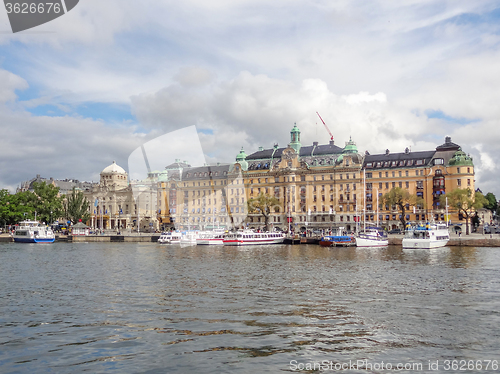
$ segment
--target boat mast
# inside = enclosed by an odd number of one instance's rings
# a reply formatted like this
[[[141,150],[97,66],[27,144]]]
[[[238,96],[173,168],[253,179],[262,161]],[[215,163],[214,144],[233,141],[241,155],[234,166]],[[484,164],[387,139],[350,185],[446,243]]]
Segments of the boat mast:
[[[363,231],[366,231],[366,173],[364,169],[363,171],[363,189],[364,193],[363,200]]]
[[[445,213],[446,225],[448,228],[449,224],[448,207],[448,198],[446,197],[445,199],[446,203],[445,208]]]

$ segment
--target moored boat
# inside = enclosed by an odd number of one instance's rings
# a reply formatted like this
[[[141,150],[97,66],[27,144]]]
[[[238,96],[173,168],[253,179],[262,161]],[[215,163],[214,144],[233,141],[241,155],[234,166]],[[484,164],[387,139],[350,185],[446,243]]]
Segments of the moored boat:
[[[196,245],[197,239],[199,238],[200,234],[200,232],[198,231],[184,231],[186,232],[182,232],[182,236],[179,244]]]
[[[51,228],[41,224],[37,221],[26,220],[21,222],[16,226],[15,231],[13,237],[15,242],[34,243],[51,243],[55,241],[55,235]]]
[[[278,232],[256,232],[252,230],[240,230],[234,233],[230,233],[224,237],[223,244],[226,246],[259,245],[270,244],[282,244],[285,238],[285,234]]]
[[[199,237],[196,240],[196,244],[199,245],[223,245],[224,235],[225,237],[225,231],[223,230],[216,230],[212,231],[207,231],[200,233]]]
[[[355,239],[357,247],[383,247],[388,246],[388,239],[387,234],[382,228],[378,227],[367,227],[357,235]]]
[[[161,234],[159,240],[158,238],[158,243],[163,244],[180,243],[182,235],[180,232],[165,232]]]
[[[447,225],[443,223],[428,223],[425,225],[421,224],[417,225],[407,225],[402,242],[403,249],[417,248],[418,249],[426,249],[437,248],[445,246],[450,239],[450,237]]]
[[[319,242],[319,245],[324,247],[347,246],[354,246],[356,243],[354,236],[345,234],[343,233],[344,227],[339,227],[335,229],[336,232],[332,235],[326,235],[322,236]]]

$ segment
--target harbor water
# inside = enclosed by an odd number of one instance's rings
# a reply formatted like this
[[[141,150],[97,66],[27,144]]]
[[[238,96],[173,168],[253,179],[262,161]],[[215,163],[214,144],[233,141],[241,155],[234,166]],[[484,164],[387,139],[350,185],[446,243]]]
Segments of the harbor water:
[[[34,244],[0,243],[0,373],[251,373],[320,372],[379,373],[400,368],[399,372],[500,372],[500,248],[448,247],[432,250],[403,250],[395,245],[382,249],[342,248],[323,248],[316,245],[287,245],[235,247],[162,245],[154,243],[72,243]]]

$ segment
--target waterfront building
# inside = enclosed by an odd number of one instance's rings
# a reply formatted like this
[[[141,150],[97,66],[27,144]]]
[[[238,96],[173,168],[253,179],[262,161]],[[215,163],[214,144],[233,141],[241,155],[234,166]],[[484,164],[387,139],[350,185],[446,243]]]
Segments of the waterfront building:
[[[363,167],[366,174],[366,208],[365,219],[372,222],[376,220],[376,195],[380,197],[396,186],[407,190],[412,194],[421,198],[426,202],[414,209],[409,207],[405,217],[407,221],[425,221],[434,219],[436,221],[446,221],[446,208],[440,200],[440,196],[457,188],[469,188],[474,192],[474,167],[472,158],[464,153],[459,145],[452,142],[450,137],[445,137],[445,143],[430,151],[412,152],[407,148],[403,153],[391,153],[388,149],[384,154],[366,155],[364,159]],[[400,213],[395,207],[381,206],[379,213],[379,221],[389,228],[400,227]],[[456,211],[450,210],[450,219],[454,224],[463,220]]]
[[[463,152],[460,146],[452,142],[450,137],[446,137],[445,143],[430,151],[411,152],[408,148],[402,153],[392,153],[388,150],[382,154],[360,154],[351,138],[342,149],[332,141],[322,146],[315,141],[312,146],[301,146],[300,131],[295,124],[290,133],[290,142],[286,148],[281,148],[276,144],[273,148],[265,149],[261,147],[258,151],[247,156],[243,150],[236,156],[236,164],[242,168],[247,198],[257,197],[261,192],[278,198],[280,203],[271,214],[271,226],[283,229],[327,229],[333,227],[343,227],[347,231],[354,231],[357,223],[364,219],[369,222],[377,222],[388,229],[400,227],[400,213],[395,207],[381,206],[377,216],[376,200],[395,187],[400,187],[423,199],[424,203],[414,208],[407,206],[406,221],[424,221],[428,220],[460,222],[464,219],[457,212],[450,209],[446,218],[446,208],[440,200],[440,196],[456,188],[469,188],[474,192],[474,167],[472,158]],[[257,214],[248,214],[247,224],[252,227],[262,227],[265,219]]]
[[[243,223],[246,216],[246,208],[245,191],[240,169],[235,167],[231,164],[208,165],[197,167],[176,160],[176,162],[166,167],[165,171],[161,173],[158,181],[159,201],[160,206],[159,213],[160,222],[163,229],[175,227],[182,230],[195,229],[205,230],[219,227],[226,228],[240,227]]]
[[[90,189],[99,184],[92,182],[81,182],[75,179],[65,179],[61,180],[52,178],[44,178],[37,174],[36,177],[26,181],[21,182],[19,187],[17,188],[16,193],[19,192],[29,191],[33,192],[33,184],[45,182],[46,184],[50,184],[55,187],[59,187],[59,195],[65,195],[71,192],[73,188],[83,191]]]
[[[157,210],[157,197],[156,182],[157,174],[151,173],[145,181],[133,181],[129,182],[127,172],[113,161],[113,163],[101,171],[99,184],[85,191],[84,194],[90,204],[89,208],[91,215],[90,226],[95,229],[111,229],[119,231],[125,230],[129,232],[134,231],[150,232],[158,229]]]
[[[247,199],[254,198],[261,193],[276,197],[281,202],[271,214],[270,223],[272,227],[284,230],[327,229],[333,226],[342,226],[347,231],[353,231],[356,219],[361,208],[359,196],[362,196],[361,181],[363,158],[357,149],[355,142],[350,139],[343,148],[335,145],[333,139],[327,144],[320,145],[317,141],[307,146],[301,145],[299,128],[295,124],[290,133],[290,143],[285,147],[279,147],[276,143],[273,148],[265,149],[261,147],[258,151],[247,156],[242,149],[237,157],[235,166],[242,167]],[[264,227],[264,218],[258,214],[248,214],[247,223],[249,227]]]

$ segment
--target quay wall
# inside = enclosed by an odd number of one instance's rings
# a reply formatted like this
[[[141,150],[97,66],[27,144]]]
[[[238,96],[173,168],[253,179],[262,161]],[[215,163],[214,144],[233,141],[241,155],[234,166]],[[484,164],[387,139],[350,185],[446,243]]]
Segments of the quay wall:
[[[458,238],[451,238],[449,242],[448,242],[446,246],[456,246],[479,247],[500,247],[500,238],[473,237],[460,237],[462,238],[456,237]],[[402,245],[402,237],[389,237],[389,245],[393,245],[400,246]]]
[[[159,235],[133,235],[129,236],[113,235],[98,235],[94,236],[90,235],[88,236],[68,236],[66,241],[79,242],[157,242],[159,238]],[[64,241],[64,239],[60,240],[56,236],[56,241]]]

